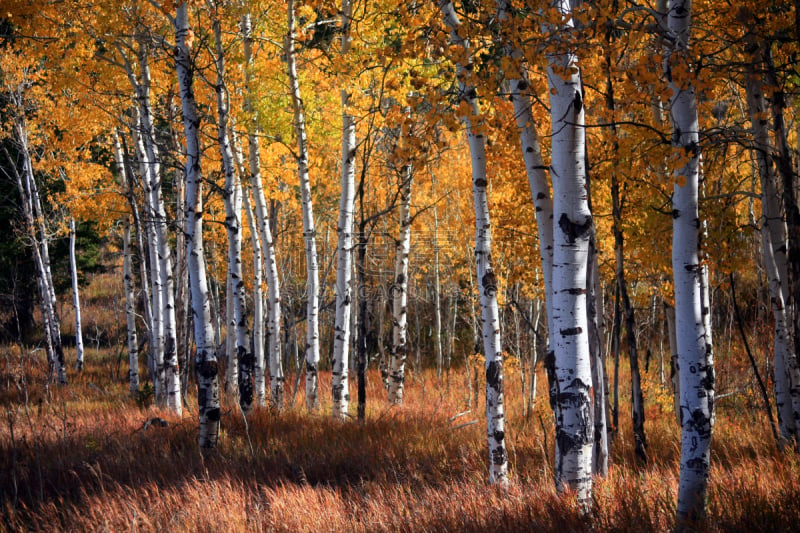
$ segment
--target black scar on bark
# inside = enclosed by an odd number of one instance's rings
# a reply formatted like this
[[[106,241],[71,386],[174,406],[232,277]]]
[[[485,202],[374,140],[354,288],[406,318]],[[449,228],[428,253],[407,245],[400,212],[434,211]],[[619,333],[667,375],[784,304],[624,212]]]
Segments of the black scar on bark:
[[[214,422],[218,422],[220,419],[220,410],[219,406],[214,408],[206,410],[206,416],[209,421]]]
[[[518,83],[518,90],[522,91],[527,89],[528,86],[527,85],[526,81],[522,80],[521,79]]]
[[[588,293],[586,289],[578,288],[571,288],[566,290],[567,293],[571,295],[580,295]]]
[[[492,270],[488,270],[481,280],[481,284],[484,290],[487,295],[493,292],[497,292],[497,287],[496,278]]]
[[[709,467],[709,462],[702,458],[698,457],[694,458],[688,460],[686,464],[688,468],[692,470],[704,472],[708,471]]]
[[[197,366],[197,371],[200,376],[206,379],[210,379],[214,377],[218,374],[218,366],[216,361],[203,361]]]
[[[583,330],[582,329],[581,327],[572,327],[574,328],[569,328],[561,329],[559,333],[563,336],[572,336],[581,334]]]
[[[486,187],[487,185],[487,180],[479,178],[475,180],[475,185],[478,187]]]
[[[306,372],[308,373],[312,373],[316,374],[317,372],[317,365],[312,363],[306,362]]]
[[[574,100],[573,103],[575,111],[576,114],[580,112],[582,108],[582,96],[580,90],[579,90],[575,92]]]
[[[503,393],[502,365],[502,361],[491,361],[486,368],[486,380],[487,386],[495,390],[498,395]]]
[[[559,219],[559,227],[566,236],[569,244],[574,244],[578,238],[584,238],[588,235],[593,223],[593,219],[589,215],[583,224],[578,224],[570,220],[566,213],[562,213]]]
[[[540,193],[537,193],[536,198],[538,200],[542,200],[546,199],[546,195],[542,192],[538,192]]]
[[[497,465],[501,465],[507,463],[507,452],[504,446],[498,446],[491,450],[491,456],[492,464]]]
[[[710,439],[711,435],[711,418],[705,414],[702,410],[696,409],[691,414],[691,418],[686,423],[689,431],[696,431],[701,439]]]

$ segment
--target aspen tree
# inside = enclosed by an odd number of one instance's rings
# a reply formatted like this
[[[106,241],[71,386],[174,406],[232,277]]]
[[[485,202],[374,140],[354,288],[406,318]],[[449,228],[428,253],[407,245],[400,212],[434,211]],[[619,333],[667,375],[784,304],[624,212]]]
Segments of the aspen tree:
[[[554,230],[553,235],[552,325],[551,338],[554,354],[556,437],[556,485],[559,490],[571,489],[575,491],[580,504],[585,510],[591,504],[593,436],[591,405],[591,388],[592,382],[587,313],[587,271],[593,220],[588,201],[585,154],[584,97],[577,54],[566,49],[567,45],[561,38],[556,51],[549,54],[548,78],[552,123],[552,164]],[[561,26],[556,31],[565,38],[573,30],[572,10],[568,0],[557,0],[552,4],[562,18]]]
[[[390,291],[392,302],[392,344],[389,374],[389,381],[388,398],[390,403],[401,404],[403,400],[405,373],[405,363],[407,351],[407,330],[408,270],[411,235],[411,225],[412,221],[410,212],[413,171],[412,164],[404,165],[404,174],[401,179],[399,220],[400,224],[399,236],[395,242],[395,259],[394,278]]]
[[[355,174],[356,134],[355,119],[350,110],[350,97],[347,89],[341,89],[342,114],[342,157],[341,192],[339,209],[337,257],[336,298],[332,378],[333,416],[337,418],[343,418],[347,416],[350,397],[348,379],[351,327],[353,244],[353,238],[355,195]],[[351,46],[352,0],[343,0],[341,15],[341,56],[346,56]]]
[[[230,339],[235,332],[235,364],[229,364],[229,370],[238,369],[238,382],[239,404],[244,413],[248,414],[252,411],[254,399],[254,389],[252,377],[253,356],[250,346],[250,340],[245,303],[245,290],[242,269],[242,193],[231,143],[229,111],[229,99],[226,76],[225,54],[222,39],[222,30],[219,16],[214,15],[212,26],[215,42],[215,61],[217,77],[215,87],[217,110],[218,141],[222,158],[225,181],[223,196],[226,215],[225,223],[228,239],[228,291],[231,296],[233,312],[233,322],[229,321],[227,335]],[[209,2],[209,7],[213,12],[217,7],[213,2]],[[231,382],[233,378],[232,372],[227,378]],[[229,353],[229,357],[233,359],[233,353]]]
[[[294,0],[289,0],[287,5],[288,25],[286,48],[287,69],[290,85],[290,94],[292,102],[297,148],[296,156],[301,195],[304,242],[307,272],[306,285],[306,343],[305,352],[306,374],[306,404],[308,409],[315,410],[319,407],[318,390],[318,378],[317,374],[320,355],[319,320],[319,266],[317,254],[316,232],[308,164],[309,159],[307,135],[305,123],[305,111],[297,72],[295,42],[296,38],[296,29]]]
[[[505,430],[503,360],[497,299],[497,280],[491,264],[491,238],[487,186],[486,161],[486,138],[483,132],[484,125],[480,124],[477,92],[475,87],[470,83],[471,69],[468,64],[457,62],[458,87],[462,118],[465,124],[471,160],[474,208],[476,219],[476,236],[475,249],[476,271],[480,299],[483,346],[485,354],[487,431],[489,455],[489,482],[501,485],[508,484],[508,458],[505,441]],[[446,25],[450,31],[450,41],[469,54],[471,44],[460,33],[463,29],[452,2],[440,0],[439,5]]]
[[[198,377],[199,445],[203,448],[214,448],[217,444],[219,430],[220,412],[218,378],[218,364],[213,344],[214,334],[211,315],[203,242],[203,208],[201,188],[199,129],[200,124],[193,87],[194,67],[191,57],[191,44],[187,2],[177,5],[177,12],[173,22],[176,30],[175,63],[180,88],[186,144],[186,183],[187,249],[196,351],[196,365]]]
[[[79,292],[76,253],[76,237],[75,220],[71,216],[69,224],[69,245],[70,267],[73,297],[73,304],[75,316],[76,367],[79,372],[83,370],[84,360],[84,348],[81,323],[81,311]]]
[[[673,198],[673,248],[672,253],[675,299],[676,331],[680,382],[681,440],[681,457],[677,512],[679,523],[692,523],[704,516],[710,464],[710,446],[712,427],[712,395],[714,387],[714,370],[709,351],[711,333],[703,316],[710,311],[704,307],[702,286],[703,266],[700,262],[698,231],[699,227],[698,194],[700,179],[700,153],[696,90],[691,79],[677,79],[673,76],[674,68],[688,61],[692,2],[688,0],[672,0],[668,13],[668,37],[671,42],[671,52],[665,60],[666,75],[671,91],[670,105],[673,130],[673,147],[685,155],[686,163],[676,171]]]

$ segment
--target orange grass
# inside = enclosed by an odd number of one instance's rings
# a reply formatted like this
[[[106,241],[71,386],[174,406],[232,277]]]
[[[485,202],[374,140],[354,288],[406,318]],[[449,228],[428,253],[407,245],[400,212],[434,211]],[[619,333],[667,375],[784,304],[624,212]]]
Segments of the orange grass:
[[[190,396],[190,412],[180,419],[153,408],[142,408],[127,396],[127,386],[111,369],[117,358],[116,351],[89,352],[86,371],[65,388],[42,388],[45,372],[41,354],[31,355],[15,347],[0,348],[0,400],[4,406],[0,430],[0,528],[9,530],[252,531],[628,531],[667,531],[673,526],[679,455],[678,432],[668,394],[650,382],[647,425],[650,462],[645,468],[636,464],[632,449],[626,387],[621,389],[621,426],[614,448],[609,478],[596,480],[592,513],[583,517],[569,495],[557,496],[552,483],[552,421],[541,378],[536,408],[529,418],[522,418],[518,375],[511,364],[507,375],[508,439],[512,484],[506,492],[487,485],[482,397],[469,406],[464,368],[452,371],[448,383],[438,383],[434,372],[410,373],[404,407],[388,407],[378,374],[370,374],[368,422],[330,420],[330,374],[321,374],[323,407],[319,414],[305,412],[301,389],[294,407],[278,414],[266,409],[258,410],[245,422],[234,403],[225,397],[219,449],[202,454],[196,444],[196,409]],[[732,402],[721,402],[714,434],[708,520],[698,528],[710,531],[791,531],[800,520],[800,462],[792,452],[778,453],[762,415]],[[143,423],[156,415],[169,421],[169,426],[143,429]]]

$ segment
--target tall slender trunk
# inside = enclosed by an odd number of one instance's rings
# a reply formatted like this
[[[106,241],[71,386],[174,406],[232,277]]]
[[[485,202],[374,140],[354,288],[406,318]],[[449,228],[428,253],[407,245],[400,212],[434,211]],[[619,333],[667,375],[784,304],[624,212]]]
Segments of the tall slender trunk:
[[[486,412],[489,455],[489,482],[501,485],[507,485],[508,456],[504,437],[505,433],[503,360],[497,299],[497,280],[491,264],[491,238],[487,186],[486,161],[486,139],[476,123],[480,114],[476,88],[470,84],[471,64],[456,63],[459,98],[469,106],[469,116],[462,117],[466,127],[471,160],[474,208],[476,220],[476,241],[475,246],[476,272],[480,297],[483,344],[485,355],[486,389]],[[451,1],[441,1],[439,5],[446,24],[450,30],[450,41],[469,54],[471,44],[459,34],[460,22]]]
[[[10,94],[14,110],[13,125],[23,168],[21,174],[16,166],[12,166],[22,200],[23,213],[31,242],[37,274],[41,301],[45,335],[51,379],[57,376],[59,385],[67,385],[66,368],[60,334],[60,321],[57,309],[57,302],[51,274],[49,255],[49,239],[46,231],[44,215],[39,196],[31,159],[23,94],[21,88]]]
[[[439,224],[438,211],[436,203],[436,178],[431,172],[431,195],[434,200],[432,209],[433,221],[432,244],[433,252],[433,266],[434,284],[433,288],[434,306],[434,340],[436,363],[437,379],[441,380],[444,365],[442,315],[441,300],[440,266],[439,245],[438,240]]]
[[[546,358],[551,394],[555,391],[550,362],[554,356],[552,349],[552,337],[554,329],[551,306],[552,300],[553,254],[553,201],[550,195],[550,186],[547,174],[548,169],[543,160],[537,130],[537,125],[532,113],[530,85],[525,67],[520,62],[519,69],[519,78],[507,77],[506,84],[514,109],[517,127],[536,218],[545,297],[545,310],[551,344],[547,347],[548,354]],[[505,43],[505,55],[514,62],[522,61],[522,52],[512,40],[505,35],[509,28],[501,27]],[[507,20],[509,8],[508,0],[497,0],[498,12],[498,19],[502,22]]]
[[[136,327],[135,299],[134,294],[134,282],[132,270],[132,257],[130,241],[130,220],[126,217],[124,224],[123,235],[123,279],[126,302],[126,313],[127,335],[129,362],[129,385],[131,394],[135,395],[139,390],[138,355],[138,343]]]
[[[745,84],[754,144],[754,153],[758,166],[762,191],[762,220],[761,229],[762,253],[769,286],[771,304],[774,320],[774,383],[781,437],[788,442],[800,442],[800,423],[800,407],[798,394],[800,385],[800,378],[790,325],[791,310],[785,304],[791,300],[788,283],[787,246],[787,231],[775,172],[771,159],[773,148],[768,127],[767,113],[762,81],[756,66],[762,64],[759,55],[759,45],[750,37],[747,42],[747,50],[752,62],[748,61]]]
[[[355,190],[355,169],[356,139],[355,122],[349,108],[349,95],[347,89],[341,89],[342,113],[342,179],[338,227],[336,295],[336,306],[332,371],[332,392],[333,404],[332,409],[334,418],[343,418],[347,415],[349,402],[348,370],[350,349],[352,288],[351,289]],[[341,53],[344,57],[350,49],[350,27],[352,20],[352,1],[342,0],[342,28]]]
[[[136,303],[134,289],[135,282],[133,274],[130,228],[131,224],[130,217],[126,216],[124,220],[123,237],[123,283],[126,301],[125,309],[126,313],[127,336],[129,360],[129,385],[131,394],[135,395],[139,390],[138,349],[138,341],[136,327]],[[133,193],[126,166],[118,131],[115,129],[113,133],[115,162],[120,176],[120,182],[127,192],[131,206],[133,212],[136,205],[135,199],[131,198]],[[139,213],[134,213],[135,220]]]
[[[163,342],[163,360],[157,368],[158,383],[164,387],[162,396],[157,394],[158,403],[164,402],[169,409],[180,415],[182,410],[180,390],[180,371],[178,367],[176,337],[177,339],[174,293],[174,282],[172,266],[171,249],[168,238],[167,223],[162,191],[162,179],[158,149],[156,143],[152,112],[150,92],[151,79],[148,58],[150,52],[143,35],[138,36],[141,77],[137,95],[139,102],[141,133],[144,142],[146,158],[149,200],[155,239],[153,243],[156,253],[159,281],[158,288],[160,293],[159,300],[161,316],[161,342]]]
[[[306,378],[306,404],[308,409],[315,410],[319,408],[318,387],[318,368],[320,356],[319,315],[319,263],[317,255],[316,234],[308,164],[309,159],[304,106],[301,96],[297,71],[295,46],[296,30],[294,7],[294,0],[289,0],[287,8],[288,16],[288,31],[286,47],[287,66],[294,117],[295,132],[297,140],[297,160],[302,206],[304,241],[307,273],[306,284],[306,337],[305,356]]]
[[[248,113],[247,122],[250,175],[254,207],[262,248],[262,255],[264,259],[268,290],[268,326],[267,335],[269,343],[268,355],[269,359],[271,399],[273,406],[279,410],[283,408],[284,386],[284,377],[281,353],[281,317],[282,309],[279,278],[271,225],[267,211],[267,205],[264,192],[260,166],[259,141],[259,133],[257,123],[257,113],[252,103],[252,67],[253,61],[250,16],[246,14],[242,21],[242,27],[244,38],[246,89],[245,108]]]
[[[631,412],[636,455],[643,463],[647,462],[646,448],[647,444],[644,429],[645,418],[643,393],[642,393],[637,344],[635,333],[636,324],[634,310],[629,297],[627,282],[625,275],[624,236],[622,225],[625,197],[620,191],[619,181],[616,171],[611,168],[612,229],[615,245],[615,279],[620,301],[625,319],[625,326],[631,376]],[[613,153],[617,154],[619,146],[617,128],[615,122],[616,105],[612,71],[612,59],[610,54],[606,54],[605,60],[606,74],[606,105],[612,116],[611,132]]]
[[[685,166],[675,171],[675,183],[673,197],[673,266],[678,354],[678,365],[680,380],[682,425],[681,438],[681,461],[677,513],[679,523],[692,523],[704,516],[710,463],[710,446],[712,427],[712,411],[711,394],[714,388],[714,371],[709,351],[711,331],[707,330],[702,290],[703,266],[700,262],[698,230],[701,226],[698,211],[698,195],[700,180],[700,159],[699,128],[695,90],[691,79],[674,79],[672,66],[688,62],[692,0],[673,0],[668,15],[668,29],[672,42],[672,48],[665,61],[666,76],[672,91],[670,106],[673,126],[673,146],[683,151],[689,159]]]
[[[133,173],[129,174],[130,185],[128,189],[128,199],[132,209],[135,224],[138,218],[137,232],[142,270],[143,299],[145,299],[146,320],[148,335],[149,347],[147,364],[151,380],[153,381],[154,394],[157,398],[163,390],[162,382],[158,379],[157,370],[163,360],[163,336],[161,324],[160,283],[159,265],[156,259],[154,226],[150,203],[147,157],[145,151],[140,118],[141,114],[138,105],[133,108],[134,121],[131,129],[136,160],[138,164],[144,196],[143,216],[139,217],[133,182]]]
[[[218,364],[213,344],[214,334],[211,316],[203,244],[203,210],[201,188],[202,179],[200,166],[199,121],[193,87],[194,66],[192,62],[190,45],[187,39],[189,32],[188,7],[186,1],[178,6],[175,21],[176,38],[175,61],[181,96],[186,144],[187,248],[196,351],[196,366],[198,375],[199,445],[204,448],[216,447],[219,431],[220,409],[218,383]]]
[[[70,218],[70,236],[69,245],[71,278],[73,295],[73,304],[75,315],[76,361],[76,368],[78,372],[83,371],[84,359],[84,348],[81,324],[81,311],[79,293],[76,253],[76,235],[75,222],[74,218]]]
[[[587,274],[590,239],[593,228],[593,220],[588,202],[585,156],[584,99],[577,55],[564,49],[567,44],[562,44],[562,51],[549,57],[548,77],[552,120],[552,160],[554,231],[551,340],[554,353],[554,370],[556,386],[556,485],[559,490],[574,489],[582,507],[587,508],[591,501],[592,482],[591,471],[593,436],[590,389],[592,383],[587,316]],[[572,31],[571,6],[567,0],[556,0],[553,5],[566,18],[560,30],[566,33]]]
[[[399,235],[395,243],[395,267],[394,278],[390,291],[392,299],[392,347],[389,374],[389,383],[388,398],[390,403],[401,404],[403,400],[405,373],[405,363],[407,355],[407,311],[408,289],[408,272],[411,230],[411,221],[410,207],[413,172],[410,164],[405,167],[405,174],[401,179],[399,220],[400,224]]]
[[[216,55],[215,59],[217,78],[215,87],[218,119],[218,138],[225,177],[224,200],[226,215],[225,223],[228,239],[229,292],[232,296],[233,312],[233,325],[229,321],[227,335],[229,339],[235,330],[235,363],[229,363],[229,369],[238,369],[238,387],[240,408],[246,415],[252,411],[254,399],[254,391],[252,375],[253,367],[253,355],[251,350],[245,303],[245,289],[242,268],[242,226],[241,222],[242,206],[242,194],[229,132],[229,107],[226,77],[225,56],[222,39],[220,18],[216,17],[211,21],[216,45]],[[232,380],[233,376],[229,374],[228,381]],[[229,353],[229,357],[233,360],[233,353]]]

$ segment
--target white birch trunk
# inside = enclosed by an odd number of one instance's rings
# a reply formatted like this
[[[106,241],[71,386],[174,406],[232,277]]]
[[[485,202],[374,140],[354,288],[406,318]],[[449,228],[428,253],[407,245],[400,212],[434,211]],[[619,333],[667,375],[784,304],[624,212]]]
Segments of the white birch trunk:
[[[681,461],[677,513],[679,522],[699,520],[704,514],[710,464],[711,416],[710,393],[714,388],[713,365],[707,359],[707,340],[711,333],[705,326],[701,280],[703,268],[699,260],[698,230],[700,226],[698,208],[698,192],[700,176],[699,128],[694,85],[688,80],[675,80],[672,76],[671,64],[685,61],[684,55],[689,51],[689,39],[691,24],[691,0],[673,0],[668,15],[668,27],[673,46],[666,63],[667,78],[673,93],[671,97],[671,111],[673,126],[673,146],[683,151],[691,159],[684,167],[676,171],[673,198],[673,265],[678,353],[678,367],[680,379],[682,436],[681,441]]]
[[[144,143],[146,159],[149,202],[155,240],[151,242],[151,248],[155,250],[156,262],[158,266],[158,286],[160,311],[159,350],[163,359],[156,368],[157,382],[164,389],[161,395],[156,388],[156,398],[159,405],[165,403],[168,408],[180,416],[182,409],[180,386],[180,374],[177,358],[177,338],[171,248],[169,242],[166,215],[161,187],[161,169],[153,122],[150,92],[151,79],[148,59],[149,51],[143,38],[139,38],[139,58],[141,77],[138,92],[141,132]],[[157,280],[154,271],[153,279]]]
[[[468,79],[471,71],[467,65],[457,63],[457,75],[459,82],[459,97],[469,105],[471,116],[463,117],[467,132],[467,139],[470,150],[472,174],[474,208],[476,219],[476,242],[475,246],[476,270],[480,298],[483,344],[485,354],[487,431],[489,454],[489,482],[503,485],[507,484],[508,457],[504,437],[505,430],[503,360],[497,299],[497,281],[491,265],[491,238],[487,186],[486,161],[486,139],[473,120],[479,113],[477,92]],[[470,43],[459,35],[460,22],[451,1],[439,2],[445,23],[450,30],[450,41],[469,53]]]
[[[266,405],[264,334],[264,313],[263,306],[264,298],[262,286],[263,260],[260,243],[258,236],[258,230],[249,197],[250,193],[249,189],[244,191],[243,200],[251,237],[251,244],[253,248],[253,266],[254,278],[253,313],[254,317],[253,334],[253,348],[255,391],[257,406],[262,407]]]
[[[126,216],[123,232],[123,279],[126,304],[125,308],[126,314],[127,336],[129,363],[129,385],[131,394],[135,395],[139,390],[138,355],[138,343],[136,327],[136,321],[134,287],[134,282],[132,270],[132,256],[130,242],[130,221]]]
[[[553,201],[550,195],[550,188],[547,173],[548,168],[543,161],[537,130],[537,125],[532,113],[530,86],[524,66],[520,63],[519,68],[520,77],[516,79],[508,77],[506,83],[514,109],[521,147],[536,217],[540,256],[542,264],[542,274],[545,292],[545,307],[549,331],[553,331],[551,320],[550,302],[552,298],[553,242]],[[522,52],[510,43],[506,43],[505,50],[506,56],[513,61],[521,61]],[[501,22],[507,19],[508,0],[497,0],[498,17]]]
[[[350,396],[349,392],[348,375],[350,348],[352,290],[353,236],[355,193],[355,171],[356,137],[354,118],[349,112],[349,96],[347,90],[341,90],[342,111],[342,181],[337,232],[338,236],[337,253],[336,302],[334,333],[334,345],[332,369],[332,411],[334,418],[343,418],[347,416]],[[352,13],[352,4],[350,0],[342,0],[342,26],[341,55],[346,56],[350,46],[350,28]]]
[[[268,286],[268,333],[271,400],[274,407],[279,410],[283,408],[284,386],[284,377],[281,353],[281,309],[280,286],[275,251],[267,209],[260,168],[259,142],[256,112],[251,101],[251,73],[253,58],[250,30],[243,31],[245,35],[246,89],[245,109],[249,111],[248,118],[249,164],[254,208],[260,236]],[[249,27],[249,15],[245,15],[247,22],[245,28]]]
[[[302,205],[304,240],[307,270],[306,289],[307,298],[306,319],[306,344],[305,351],[306,373],[306,403],[308,409],[315,410],[319,407],[318,390],[318,367],[320,355],[319,322],[319,266],[317,254],[316,237],[308,164],[309,159],[304,107],[301,96],[296,64],[295,39],[296,30],[294,8],[294,0],[288,0],[288,33],[286,51],[288,73],[294,116],[294,122],[297,141],[297,161]]]
[[[124,221],[123,236],[123,285],[126,302],[125,308],[126,314],[127,336],[129,363],[129,385],[131,394],[135,395],[139,390],[139,373],[138,368],[139,364],[138,339],[136,328],[136,303],[134,289],[134,280],[132,268],[132,258],[130,228],[130,220],[127,216]],[[129,191],[129,180],[127,173],[118,131],[115,129],[113,133],[115,162],[119,173],[122,186]]]
[[[202,178],[200,170],[199,122],[193,88],[193,67],[190,50],[187,40],[189,30],[187,2],[178,6],[175,21],[176,37],[175,60],[181,96],[186,143],[187,249],[196,351],[196,365],[198,377],[199,445],[204,448],[216,447],[219,431],[220,409],[218,383],[218,365],[213,341],[214,337],[203,248],[203,212],[201,188]]]
[[[231,339],[235,331],[235,358],[233,352],[229,352],[229,371],[238,368],[238,382],[239,404],[244,414],[249,414],[253,409],[254,393],[252,374],[253,358],[250,343],[245,304],[245,290],[242,269],[241,251],[242,247],[242,230],[241,219],[242,207],[241,190],[236,169],[229,131],[229,107],[226,83],[225,58],[222,40],[222,33],[219,18],[215,18],[212,23],[216,46],[216,58],[217,81],[215,85],[218,117],[218,138],[225,177],[225,187],[223,197],[226,214],[225,224],[228,238],[228,285],[229,302],[233,308],[233,322],[228,322],[227,338]],[[233,371],[228,377],[229,383],[233,381]]]
[[[777,187],[777,178],[771,160],[773,149],[768,128],[767,113],[762,81],[749,62],[746,77],[746,91],[753,136],[755,157],[758,165],[762,191],[762,218],[761,229],[762,251],[769,287],[772,310],[774,318],[774,372],[776,401],[781,435],[786,442],[800,441],[797,434],[800,409],[798,394],[800,383],[796,356],[792,347],[792,338],[786,303],[789,298],[788,287],[788,272],[786,252],[788,245],[786,224],[783,217],[781,200]]]
[[[551,343],[554,353],[556,399],[556,484],[559,491],[569,488],[575,491],[580,504],[585,510],[591,504],[593,431],[592,427],[591,394],[592,383],[587,314],[587,273],[590,238],[593,222],[588,203],[585,160],[584,99],[577,56],[573,52],[563,51],[549,57],[548,77],[552,120],[552,162],[554,230],[553,268],[551,313],[552,317]],[[553,5],[565,18],[572,13],[568,0],[556,0]],[[566,33],[573,29],[572,19],[567,19],[561,29]]]
[[[69,248],[71,277],[73,296],[73,304],[75,315],[76,361],[76,368],[79,373],[83,370],[84,360],[84,347],[82,334],[79,291],[76,255],[76,235],[75,222],[74,218],[70,218],[70,235]]]
[[[413,171],[410,164],[406,166],[406,171],[400,192],[399,235],[395,245],[395,265],[394,280],[391,287],[393,328],[392,333],[392,346],[389,373],[388,401],[394,404],[402,404],[404,391],[405,365],[407,354],[407,320],[408,272],[411,230],[411,219],[410,208]]]
[[[160,290],[160,270],[154,247],[156,241],[150,200],[147,158],[144,145],[139,108],[137,103],[133,110],[135,124],[132,130],[136,158],[138,162],[144,193],[144,215],[143,222],[139,236],[141,259],[139,264],[150,265],[148,278],[143,278],[144,293],[150,313],[146,322],[149,336],[149,343],[148,368],[153,381],[154,395],[157,398],[162,395],[163,383],[157,378],[157,370],[163,363],[163,331],[161,319]],[[129,189],[129,200],[134,200],[132,185]],[[138,82],[132,77],[132,81],[138,95]]]
[[[60,321],[57,310],[57,302],[50,269],[48,236],[46,230],[44,216],[38,194],[38,190],[34,175],[29,145],[27,124],[25,116],[22,88],[9,95],[15,108],[15,114],[13,118],[14,131],[23,166],[22,173],[13,167],[19,191],[22,198],[23,216],[25,217],[34,256],[40,294],[45,337],[51,374],[51,378],[56,376],[60,385],[67,385],[66,368],[60,334]]]

